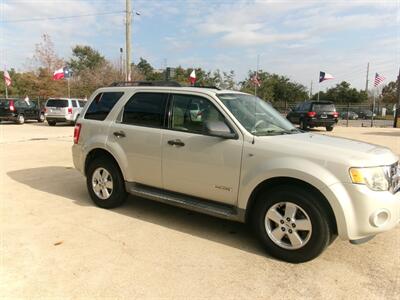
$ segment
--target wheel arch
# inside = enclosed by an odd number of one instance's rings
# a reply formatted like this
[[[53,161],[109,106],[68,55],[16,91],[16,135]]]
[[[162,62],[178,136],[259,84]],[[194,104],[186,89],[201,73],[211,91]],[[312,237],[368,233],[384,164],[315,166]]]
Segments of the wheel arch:
[[[338,233],[338,229],[335,214],[333,209],[327,198],[325,196],[320,190],[311,184],[302,180],[292,177],[280,176],[282,177],[273,177],[265,180],[259,183],[253,190],[250,195],[249,199],[247,203],[245,214],[245,220],[246,224],[250,219],[255,206],[257,197],[259,193],[267,191],[283,185],[293,185],[304,188],[317,195],[322,199],[323,199],[322,203],[328,215],[330,224],[331,224],[333,232],[336,234]]]
[[[116,159],[110,152],[103,148],[95,148],[91,150],[90,150],[86,156],[84,166],[84,173],[86,177],[87,175],[87,171],[88,167],[92,161],[99,157],[102,157],[106,159],[110,159],[118,168],[124,179],[123,173],[117,160]]]

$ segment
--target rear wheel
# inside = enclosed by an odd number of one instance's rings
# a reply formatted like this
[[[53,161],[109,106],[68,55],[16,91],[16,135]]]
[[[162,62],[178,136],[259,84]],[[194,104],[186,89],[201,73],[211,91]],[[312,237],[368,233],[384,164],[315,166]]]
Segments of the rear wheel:
[[[52,120],[49,120],[47,121],[49,126],[55,126],[56,125],[56,121]]]
[[[333,126],[326,126],[326,130],[329,131],[333,131]]]
[[[88,165],[87,178],[87,188],[92,199],[97,206],[104,208],[112,208],[120,206],[125,200],[127,196],[125,189],[123,177],[118,167],[114,162],[106,158],[102,157],[96,159]]]
[[[17,121],[16,119],[17,124],[24,124],[25,120],[24,115],[20,114],[17,116]]]
[[[305,119],[301,119],[300,122],[300,129],[305,130],[307,130],[307,125],[304,120]]]
[[[278,259],[294,263],[306,262],[315,258],[320,255],[329,244],[332,239],[333,230],[331,228],[328,215],[321,204],[322,199],[310,190],[298,187],[281,185],[273,190],[262,192],[258,195],[255,209],[253,211],[253,221],[254,227],[259,239],[265,247],[267,252]]]

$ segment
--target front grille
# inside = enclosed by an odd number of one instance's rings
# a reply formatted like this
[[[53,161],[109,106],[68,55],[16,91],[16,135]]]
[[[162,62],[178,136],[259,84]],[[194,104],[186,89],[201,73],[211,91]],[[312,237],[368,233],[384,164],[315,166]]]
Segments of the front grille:
[[[390,189],[393,194],[399,191],[400,189],[400,163],[398,162],[390,166],[390,177],[389,175],[390,181]]]

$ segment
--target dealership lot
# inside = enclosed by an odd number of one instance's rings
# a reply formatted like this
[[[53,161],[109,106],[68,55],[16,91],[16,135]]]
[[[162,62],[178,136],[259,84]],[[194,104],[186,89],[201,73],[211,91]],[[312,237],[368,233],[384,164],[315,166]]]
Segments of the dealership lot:
[[[90,298],[94,297],[181,298],[310,298],[380,298],[395,299],[400,297],[400,227],[378,236],[367,244],[357,246],[338,240],[320,257],[308,263],[296,265],[281,262],[268,257],[245,225],[222,220],[130,196],[124,207],[112,210],[105,210],[95,207],[87,194],[84,177],[72,168],[71,150],[73,126],[49,126],[32,122],[21,126],[9,123],[0,125],[0,191],[1,211],[0,218],[1,244],[0,296],[5,298],[26,297],[57,297]],[[400,156],[400,129],[376,128],[337,127],[329,135],[358,139],[387,146]],[[320,134],[329,134],[322,130],[311,131]]]

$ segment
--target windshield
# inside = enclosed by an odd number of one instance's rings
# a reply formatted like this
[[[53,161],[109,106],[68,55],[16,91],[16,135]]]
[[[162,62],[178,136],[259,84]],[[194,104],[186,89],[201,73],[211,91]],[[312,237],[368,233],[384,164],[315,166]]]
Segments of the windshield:
[[[232,94],[218,94],[217,96],[242,125],[245,129],[254,135],[259,136],[282,134],[295,133],[300,132],[294,126],[277,112],[272,106],[261,99],[252,95],[231,93]]]

